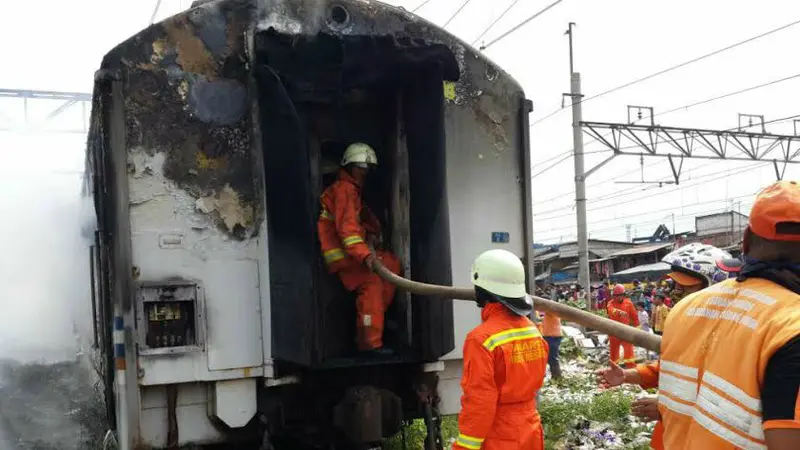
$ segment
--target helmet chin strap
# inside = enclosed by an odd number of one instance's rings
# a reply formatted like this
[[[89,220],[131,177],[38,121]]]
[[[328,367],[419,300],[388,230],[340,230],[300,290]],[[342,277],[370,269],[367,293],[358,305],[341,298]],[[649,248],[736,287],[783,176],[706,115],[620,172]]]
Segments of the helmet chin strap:
[[[486,304],[496,301],[491,295],[479,288],[475,288],[476,298],[476,302],[479,308],[484,308]]]

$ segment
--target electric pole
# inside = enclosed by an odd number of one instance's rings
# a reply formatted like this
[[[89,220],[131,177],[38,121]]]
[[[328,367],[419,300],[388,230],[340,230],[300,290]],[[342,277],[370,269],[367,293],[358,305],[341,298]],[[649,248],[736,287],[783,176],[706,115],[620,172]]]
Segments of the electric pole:
[[[584,169],[584,150],[582,124],[582,99],[580,74],[574,71],[573,42],[573,28],[576,23],[570,22],[566,33],[569,38],[569,53],[571,90],[569,95],[571,99],[573,122],[573,142],[577,223],[578,265],[578,284],[585,289],[588,298],[590,298],[591,284],[589,266],[588,238],[586,210],[586,188],[585,184],[586,176]],[[591,309],[591,302],[587,302],[587,309]]]

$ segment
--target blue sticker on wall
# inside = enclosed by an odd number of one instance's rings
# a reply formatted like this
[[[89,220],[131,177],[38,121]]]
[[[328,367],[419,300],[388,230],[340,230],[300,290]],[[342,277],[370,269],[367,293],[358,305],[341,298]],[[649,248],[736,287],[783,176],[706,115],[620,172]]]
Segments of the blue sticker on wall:
[[[510,233],[506,232],[492,232],[491,239],[492,237],[492,243],[500,243],[505,244],[509,243],[510,237]]]

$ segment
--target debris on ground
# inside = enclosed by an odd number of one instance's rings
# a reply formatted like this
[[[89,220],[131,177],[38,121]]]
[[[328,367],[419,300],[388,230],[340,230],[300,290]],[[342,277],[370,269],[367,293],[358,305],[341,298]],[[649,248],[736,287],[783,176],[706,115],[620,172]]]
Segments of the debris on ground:
[[[101,390],[89,364],[80,359],[52,363],[42,362],[23,363],[9,359],[1,359],[0,364],[0,450],[87,450],[97,448],[107,429],[104,405],[102,399]]]

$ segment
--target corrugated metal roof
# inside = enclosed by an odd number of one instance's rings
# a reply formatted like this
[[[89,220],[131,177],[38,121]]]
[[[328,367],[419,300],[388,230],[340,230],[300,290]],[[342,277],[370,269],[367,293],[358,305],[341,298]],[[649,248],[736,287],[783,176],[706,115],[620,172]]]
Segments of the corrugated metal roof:
[[[611,257],[628,256],[643,254],[654,252],[668,247],[672,247],[674,243],[658,243],[660,244],[642,245],[623,250],[615,252],[610,255]]]
[[[549,253],[537,256],[532,259],[536,262],[544,262],[559,258],[559,252],[555,252]]]
[[[661,262],[643,265],[642,265],[631,268],[614,273],[612,276],[616,276],[623,275],[643,273],[655,271],[669,271],[671,266],[667,263]]]

